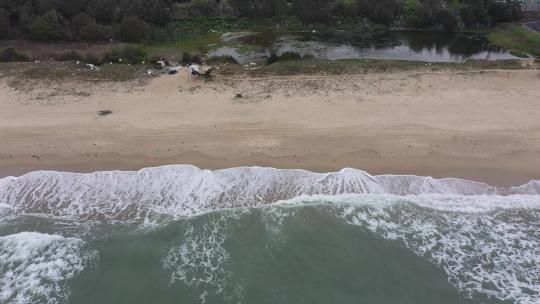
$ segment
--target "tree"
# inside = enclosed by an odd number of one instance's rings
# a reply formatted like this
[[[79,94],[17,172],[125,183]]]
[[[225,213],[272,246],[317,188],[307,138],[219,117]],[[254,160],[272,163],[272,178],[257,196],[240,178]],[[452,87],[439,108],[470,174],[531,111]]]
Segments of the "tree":
[[[84,13],[80,13],[73,17],[71,24],[71,28],[73,33],[73,38],[77,40],[88,41],[93,41],[106,40],[112,38],[112,31],[110,26],[103,25],[99,24],[89,15],[83,12]]]
[[[284,0],[228,0],[232,8],[237,11],[240,16],[247,17],[271,17],[288,13],[288,3]]]
[[[388,25],[392,25],[396,20],[398,15],[401,15],[403,12],[403,8],[399,2],[392,0],[378,0],[373,7],[373,11],[371,19],[377,23]]]
[[[335,3],[332,13],[335,15],[350,17],[356,16],[359,12],[358,1],[354,0],[340,0]]]
[[[143,19],[150,23],[160,25],[165,25],[169,22],[171,18],[170,14],[170,10],[167,5],[163,0],[147,0],[143,5],[145,13],[142,15]]]
[[[117,20],[114,20],[115,14],[117,10],[117,4],[115,0],[90,0],[88,4],[86,11],[98,22],[104,24],[110,24]]]
[[[9,38],[9,37],[11,33],[11,27],[8,12],[3,9],[0,8],[0,40]]]
[[[151,30],[149,26],[145,21],[138,18],[134,16],[129,16],[124,18],[118,28],[117,35],[119,39],[123,41],[134,42],[141,42],[149,39],[151,34]]]
[[[331,13],[332,7],[332,0],[294,0],[294,6],[296,15],[304,22],[330,22],[332,19]]]
[[[457,29],[458,25],[457,19],[447,10],[442,10],[438,12],[437,18],[442,28],[442,30],[446,31],[451,32],[455,31]]]
[[[95,21],[91,16],[84,12],[81,12],[74,16],[71,21],[71,28],[74,35],[76,39],[81,33],[82,29],[89,25],[93,23],[95,23]]]
[[[69,36],[66,30],[67,28],[67,22],[54,10],[50,10],[43,15],[36,17],[31,23],[28,28],[29,34],[31,39],[35,40],[46,41],[50,41],[65,40],[69,38]]]

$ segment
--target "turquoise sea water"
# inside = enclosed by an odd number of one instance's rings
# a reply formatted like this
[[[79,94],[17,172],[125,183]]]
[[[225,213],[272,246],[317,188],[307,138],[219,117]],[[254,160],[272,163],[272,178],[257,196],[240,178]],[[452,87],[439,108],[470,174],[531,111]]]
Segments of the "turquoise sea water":
[[[514,188],[500,189],[469,181],[397,176],[371,176],[361,171],[350,169],[331,174],[317,174],[305,171],[243,168],[210,172],[187,166],[152,168],[137,172],[109,172],[86,174],[39,172],[23,177],[0,180],[0,303],[393,303],[540,303],[540,199],[537,182]]]

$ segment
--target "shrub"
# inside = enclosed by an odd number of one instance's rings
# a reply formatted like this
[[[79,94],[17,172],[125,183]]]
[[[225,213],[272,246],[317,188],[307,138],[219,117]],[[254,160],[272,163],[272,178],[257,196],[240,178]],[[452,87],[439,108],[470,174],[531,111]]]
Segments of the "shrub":
[[[191,57],[191,63],[200,64],[202,64],[203,60],[203,59],[200,55],[196,54]]]
[[[82,60],[83,58],[83,56],[79,53],[73,50],[65,52],[63,52],[58,54],[54,54],[50,56],[56,60],[61,61],[73,61]]]
[[[80,36],[81,40],[92,41],[98,41],[109,40],[112,36],[112,28],[109,26],[99,24],[95,23],[90,23],[81,29]]]
[[[227,63],[232,64],[236,64],[238,63],[236,59],[233,57],[229,55],[224,55],[220,56],[213,56],[208,59],[207,62],[212,64],[223,63],[221,64]]]
[[[103,60],[99,57],[96,55],[92,53],[87,53],[84,59],[85,62],[90,64],[99,65],[103,63]]]
[[[279,61],[279,56],[274,52],[272,52],[266,59],[266,64],[269,65],[270,65],[278,61]]]
[[[111,51],[104,56],[103,61],[106,62],[121,63],[138,64],[143,62],[147,60],[147,53],[140,47],[128,45],[121,48],[116,48]]]
[[[192,53],[186,52],[185,52],[182,54],[181,63],[187,65],[195,63],[197,64],[201,64],[202,62],[203,61],[201,56],[197,54],[193,55],[190,54]]]
[[[184,64],[191,64],[191,59],[192,57],[190,53],[188,52],[183,52],[181,59],[181,63]]]
[[[13,48],[7,48],[0,51],[0,62],[12,62],[29,61],[29,57],[26,55],[19,53]]]
[[[302,57],[299,53],[295,52],[283,52],[279,57],[279,61],[293,61],[302,59]]]

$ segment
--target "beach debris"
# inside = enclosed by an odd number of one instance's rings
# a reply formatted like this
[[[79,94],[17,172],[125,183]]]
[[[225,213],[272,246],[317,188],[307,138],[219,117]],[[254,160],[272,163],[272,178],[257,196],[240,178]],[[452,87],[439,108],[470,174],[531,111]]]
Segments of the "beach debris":
[[[182,69],[182,66],[173,66],[175,67],[170,67],[167,71],[167,72],[169,75],[173,75],[178,73],[178,71]]]
[[[99,71],[100,69],[100,68],[94,65],[95,64],[87,63],[87,66],[92,70]]]
[[[39,160],[37,161],[41,160],[41,156],[32,154],[31,156],[37,160]]]
[[[191,70],[192,75],[196,75],[197,73],[197,75],[201,73],[201,69],[199,65],[190,65],[189,67]]]
[[[154,67],[157,68],[163,68],[167,66],[169,66],[169,62],[165,60],[159,60],[155,62]]]
[[[236,95],[235,93],[235,98],[238,99],[243,98],[243,95],[241,93],[237,93]]]
[[[191,71],[190,74],[193,76],[202,77],[200,78],[206,79],[206,80],[211,78],[212,77],[211,73],[213,72],[214,68],[213,69],[210,65],[205,71],[204,68],[198,65],[190,65],[189,67]]]
[[[112,111],[108,110],[100,110],[99,112],[98,110],[98,115],[101,116],[106,116],[112,114]]]

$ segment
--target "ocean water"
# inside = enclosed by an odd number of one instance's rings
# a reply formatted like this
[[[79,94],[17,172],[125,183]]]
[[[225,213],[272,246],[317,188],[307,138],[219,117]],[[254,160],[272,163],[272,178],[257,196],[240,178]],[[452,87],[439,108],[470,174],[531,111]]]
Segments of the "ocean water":
[[[101,172],[85,174],[54,172],[34,172],[23,176],[0,179],[0,303],[390,303],[507,303],[540,304],[540,181],[532,181],[520,187],[500,188],[465,180],[393,175],[373,176],[360,170],[346,169],[335,173],[321,174],[298,170],[280,170],[269,168],[238,168],[210,171],[184,165],[149,168],[136,172]]]

